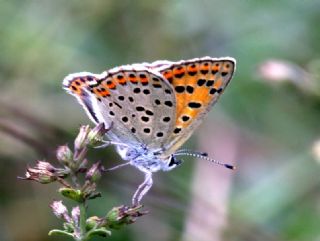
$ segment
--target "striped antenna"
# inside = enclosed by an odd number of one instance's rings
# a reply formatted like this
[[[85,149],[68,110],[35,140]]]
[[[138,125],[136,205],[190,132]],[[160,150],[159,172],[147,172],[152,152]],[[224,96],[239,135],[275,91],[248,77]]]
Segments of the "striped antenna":
[[[235,166],[228,164],[222,163],[214,159],[208,157],[208,154],[204,152],[196,152],[188,150],[181,150],[172,155],[177,156],[190,156],[206,160],[211,162],[225,167],[232,170],[235,170],[236,168]]]

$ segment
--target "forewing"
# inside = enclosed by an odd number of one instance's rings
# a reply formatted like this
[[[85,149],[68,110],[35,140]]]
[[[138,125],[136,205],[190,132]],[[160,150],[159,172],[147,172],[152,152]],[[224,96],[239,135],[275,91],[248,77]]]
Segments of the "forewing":
[[[168,132],[170,134],[174,125],[176,104],[174,91],[169,83],[158,73],[138,64],[138,65],[123,66],[119,68],[112,69],[96,77],[96,81],[79,86],[75,83],[80,76],[74,76],[67,81],[66,88],[74,95],[75,95],[85,109],[90,118],[96,123],[103,122],[108,126],[112,126],[111,130],[106,134],[110,139],[129,144],[141,146],[142,144],[150,149],[157,150],[161,149],[168,138]]]

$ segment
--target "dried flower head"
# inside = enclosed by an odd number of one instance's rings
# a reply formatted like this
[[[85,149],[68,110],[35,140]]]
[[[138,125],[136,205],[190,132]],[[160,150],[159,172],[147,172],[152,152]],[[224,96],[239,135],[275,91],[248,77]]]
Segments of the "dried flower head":
[[[33,180],[38,182],[44,184],[50,183],[56,181],[58,177],[56,174],[57,169],[50,164],[50,163],[43,161],[37,161],[37,163],[35,167],[33,168],[28,167],[25,174],[25,177],[20,179],[31,180]]]
[[[68,175],[68,171],[64,169],[58,168],[55,167],[48,162],[44,161],[37,161],[37,163],[35,167],[28,167],[25,174],[25,177],[18,177],[21,179],[28,180],[32,180],[43,184],[47,184],[55,181],[59,179],[63,178]]]

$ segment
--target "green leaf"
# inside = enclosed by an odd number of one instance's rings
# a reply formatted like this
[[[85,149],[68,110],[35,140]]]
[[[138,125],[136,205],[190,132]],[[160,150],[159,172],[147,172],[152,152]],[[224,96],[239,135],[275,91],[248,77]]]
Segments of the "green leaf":
[[[63,226],[66,232],[73,233],[74,232],[74,228],[73,224],[65,222],[64,224],[63,222]]]
[[[59,193],[60,193],[65,197],[71,199],[80,203],[84,202],[84,199],[82,191],[80,190],[69,188],[63,187],[59,189]]]
[[[90,238],[94,236],[99,236],[104,237],[111,236],[111,231],[106,229],[107,228],[102,227],[97,229],[96,229],[89,232],[88,231],[87,237]]]
[[[48,234],[50,236],[56,235],[67,236],[73,238],[73,234],[71,233],[67,233],[69,232],[65,231],[57,229],[52,229],[54,230],[50,230]]]

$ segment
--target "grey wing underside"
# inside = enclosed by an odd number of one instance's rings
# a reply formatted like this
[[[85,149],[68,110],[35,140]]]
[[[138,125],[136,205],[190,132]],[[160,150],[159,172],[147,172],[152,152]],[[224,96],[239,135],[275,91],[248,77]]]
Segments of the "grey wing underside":
[[[155,151],[160,150],[164,147],[175,124],[175,112],[176,104],[175,95],[171,85],[158,73],[140,65],[141,66],[127,66],[113,69],[100,75],[96,75],[88,73],[72,74],[64,80],[64,85],[67,90],[76,97],[90,118],[95,124],[104,122],[106,127],[111,127],[106,136],[112,141],[120,142],[132,146],[145,146]],[[95,80],[82,87],[82,94],[73,93],[68,88],[75,79],[92,76]],[[101,89],[107,89],[109,95],[101,96]],[[136,76],[135,81],[131,81],[130,76]],[[123,76],[120,82],[118,76]],[[140,76],[147,77],[142,80]],[[112,82],[115,85],[107,85]]]

